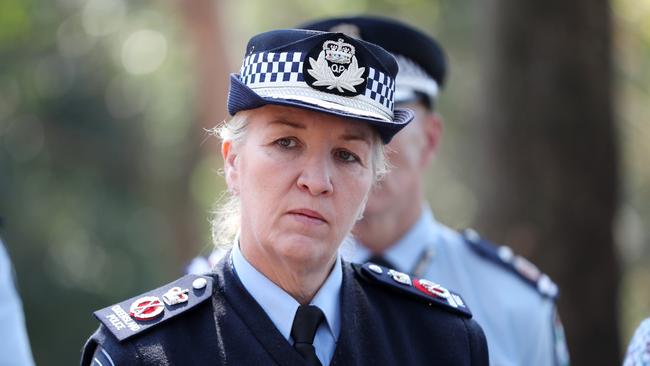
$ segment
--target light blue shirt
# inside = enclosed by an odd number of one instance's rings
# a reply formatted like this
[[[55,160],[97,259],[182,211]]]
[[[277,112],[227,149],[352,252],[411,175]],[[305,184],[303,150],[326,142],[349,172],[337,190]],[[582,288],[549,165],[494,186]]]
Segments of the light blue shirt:
[[[245,288],[262,308],[282,335],[290,344],[294,343],[290,333],[296,312],[300,304],[296,300],[261,273],[248,262],[241,252],[237,243],[232,249],[232,261],[235,272]],[[327,365],[331,362],[340,332],[340,295],[342,283],[342,264],[339,256],[330,274],[312,300],[310,304],[319,307],[325,315],[325,321],[320,324],[315,335],[314,344],[317,356],[323,365]]]
[[[650,317],[641,322],[629,344],[623,364],[623,366],[650,366]]]
[[[421,216],[411,229],[394,245],[384,253],[384,258],[393,264],[397,270],[412,274],[418,266],[424,264],[424,270],[416,276],[429,279],[460,294],[468,305],[476,321],[482,326],[488,343],[490,364],[494,366],[528,365],[533,366],[557,366],[556,357],[566,357],[566,345],[562,333],[560,323],[553,323],[556,316],[555,302],[539,294],[535,289],[513,274],[498,265],[478,255],[465,241],[462,235],[436,221],[429,207],[425,205]],[[364,263],[370,256],[370,252],[359,244],[349,261]]]
[[[2,241],[0,241],[0,323],[2,326],[0,333],[1,342],[0,343],[0,354],[2,358],[0,365],[34,365],[26,330],[25,327],[22,306],[14,285],[12,273],[12,266]]]

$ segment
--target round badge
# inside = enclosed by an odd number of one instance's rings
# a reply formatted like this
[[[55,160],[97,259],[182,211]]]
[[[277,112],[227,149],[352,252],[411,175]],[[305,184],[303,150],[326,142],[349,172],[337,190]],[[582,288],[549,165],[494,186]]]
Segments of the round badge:
[[[440,297],[447,299],[451,296],[448,290],[440,285],[428,280],[424,279],[415,279],[414,282],[414,287],[420,291],[430,296]]]
[[[164,306],[157,296],[146,296],[136,300],[131,304],[130,309],[130,316],[139,321],[144,321],[151,320],[162,314],[164,310]]]
[[[199,277],[193,281],[192,285],[194,289],[199,290],[205,288],[207,284],[207,280],[205,278]]]
[[[327,40],[310,50],[305,59],[305,70],[303,73],[304,80],[312,88],[328,93],[349,97],[358,95],[364,93],[366,88],[368,70],[363,61],[361,55],[353,44],[355,42],[342,34],[335,38]]]

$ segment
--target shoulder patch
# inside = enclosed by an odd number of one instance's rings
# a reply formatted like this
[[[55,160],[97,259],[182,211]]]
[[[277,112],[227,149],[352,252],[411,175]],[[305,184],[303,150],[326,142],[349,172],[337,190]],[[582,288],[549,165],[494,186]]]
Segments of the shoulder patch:
[[[539,293],[543,296],[552,299],[556,299],[559,294],[558,286],[551,280],[549,276],[541,272],[538,267],[523,257],[516,255],[510,247],[506,246],[498,246],[484,239],[473,229],[467,229],[462,232],[464,240],[472,250],[484,258],[495,263],[507,270],[513,273],[522,280],[534,288]]]
[[[143,294],[94,312],[94,316],[120,341],[156,326],[192,308],[210,298],[212,294],[213,280],[210,276],[186,275],[178,280]]]
[[[377,283],[393,290],[422,300],[429,304],[429,306],[436,305],[469,318],[471,318],[472,314],[464,301],[459,294],[453,292],[434,282],[429,280],[412,277],[407,274],[369,262],[362,265],[358,264],[352,264],[356,271],[365,279],[371,282]]]

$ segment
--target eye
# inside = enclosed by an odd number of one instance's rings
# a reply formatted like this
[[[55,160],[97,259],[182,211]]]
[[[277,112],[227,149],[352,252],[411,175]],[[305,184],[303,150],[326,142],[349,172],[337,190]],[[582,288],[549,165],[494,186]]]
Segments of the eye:
[[[280,147],[285,149],[289,149],[293,148],[297,146],[297,143],[295,139],[286,137],[285,138],[281,138],[273,142]]]
[[[356,162],[360,162],[360,160],[358,156],[351,152],[346,150],[337,150],[335,153],[336,158],[344,162],[351,163]]]

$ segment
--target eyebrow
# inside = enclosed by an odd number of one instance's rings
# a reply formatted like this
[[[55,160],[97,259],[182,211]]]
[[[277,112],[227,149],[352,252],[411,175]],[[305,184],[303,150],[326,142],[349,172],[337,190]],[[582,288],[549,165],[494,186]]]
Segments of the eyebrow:
[[[346,141],[360,141],[364,142],[369,145],[371,145],[371,141],[370,134],[364,133],[355,133],[345,132],[340,138]]]
[[[287,119],[281,117],[270,122],[270,124],[277,124],[284,125],[295,128],[300,129],[306,129],[306,126],[297,122],[294,122]]]
[[[345,131],[339,138],[345,141],[360,141],[364,142],[369,145],[371,145],[371,137],[369,133],[365,133],[362,131],[357,132],[355,131]],[[285,117],[280,117],[276,119],[269,122],[269,124],[276,125],[283,125],[298,129],[305,130],[306,126],[298,122],[292,121]]]

